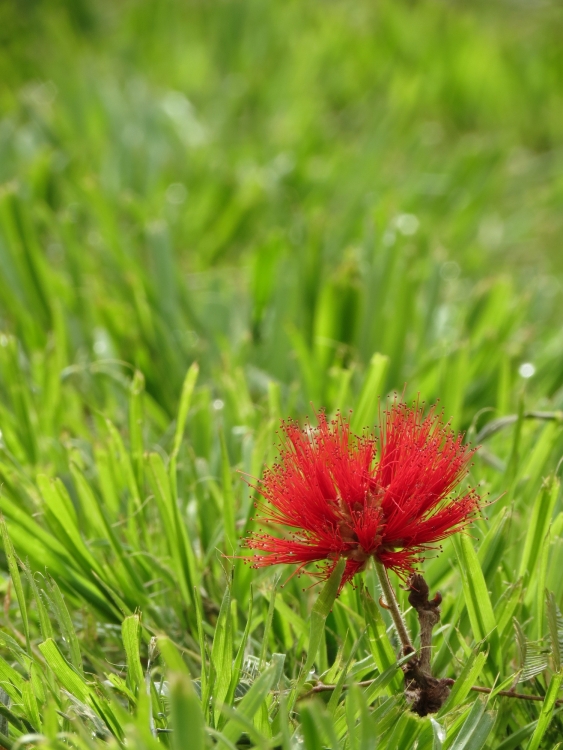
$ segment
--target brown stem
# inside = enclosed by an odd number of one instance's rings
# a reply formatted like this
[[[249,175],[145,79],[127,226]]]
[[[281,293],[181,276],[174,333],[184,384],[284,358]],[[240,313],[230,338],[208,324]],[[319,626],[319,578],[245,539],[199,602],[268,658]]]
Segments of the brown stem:
[[[538,701],[543,702],[546,698],[543,696],[531,695],[520,693],[510,690],[500,690],[496,694],[504,697],[508,697],[531,701]],[[469,690],[476,692],[488,694],[492,693],[495,689],[491,688],[478,686],[472,686]],[[558,706],[563,705],[563,699],[555,700],[555,705]]]
[[[384,566],[378,559],[374,557],[374,564],[381,588],[384,595],[386,604],[394,623],[397,633],[402,645],[403,656],[415,651],[411,641],[404,621],[401,613],[392,587],[389,580],[387,572]]]
[[[543,702],[545,698],[542,696],[523,694],[508,690],[497,691],[496,695],[506,697],[538,702]],[[337,685],[319,683],[300,698],[302,699],[314,694],[324,692],[334,691]],[[494,692],[493,688],[478,686],[472,686],[470,690],[476,692],[487,694]],[[372,685],[375,680],[366,680],[355,683],[358,687],[368,687]],[[563,705],[563,699],[555,701],[555,706]],[[344,690],[348,689],[350,685],[343,685]]]
[[[405,677],[405,694],[411,705],[412,710],[422,716],[436,712],[443,705],[447,698],[454,680],[447,678],[438,679],[431,675],[431,645],[433,628],[439,622],[441,597],[438,592],[430,601],[428,585],[422,575],[414,574],[408,579],[409,603],[416,610],[420,625],[420,654],[416,655],[385,568],[381,562],[374,558],[375,567],[386,602],[403,648],[403,655],[412,654],[412,658],[402,667]],[[495,695],[529,701],[543,702],[545,697],[518,693],[512,690],[496,691]],[[326,692],[335,690],[336,686],[319,683],[299,698],[301,700],[317,693]],[[470,691],[487,694],[494,692],[494,688],[471,686]],[[376,680],[367,680],[354,683],[361,687],[370,687]],[[563,706],[563,700],[557,700],[554,705]],[[351,685],[345,685],[341,687],[346,691]]]
[[[410,604],[416,611],[418,616],[420,627],[420,652],[419,667],[421,671],[430,676],[431,672],[432,633],[434,626],[440,621],[440,614],[439,605],[441,602],[441,597],[439,593],[431,602],[428,597],[429,593],[429,588],[423,576],[419,574],[414,574],[409,577],[408,585],[410,592],[408,599]]]
[[[440,610],[441,596],[437,593],[433,600],[429,600],[429,588],[423,576],[415,573],[410,576],[407,583],[409,594],[408,601],[417,613],[420,627],[420,653],[418,657],[402,667],[405,677],[405,694],[411,705],[412,710],[421,716],[438,711],[447,699],[454,681],[448,678],[434,678],[431,669],[432,637],[433,628],[440,621]]]

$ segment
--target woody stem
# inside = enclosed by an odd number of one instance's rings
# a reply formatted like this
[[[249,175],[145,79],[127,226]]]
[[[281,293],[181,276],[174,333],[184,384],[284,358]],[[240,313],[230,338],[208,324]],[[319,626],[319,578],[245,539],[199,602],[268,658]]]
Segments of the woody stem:
[[[393,589],[390,583],[385,566],[374,556],[374,562],[375,568],[383,594],[397,632],[399,638],[401,642],[404,656],[415,651],[411,641]]]

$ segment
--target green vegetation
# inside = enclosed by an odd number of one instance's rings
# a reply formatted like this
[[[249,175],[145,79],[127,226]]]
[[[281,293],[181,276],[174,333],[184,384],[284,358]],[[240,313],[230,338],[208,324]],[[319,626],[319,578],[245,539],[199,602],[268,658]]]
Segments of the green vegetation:
[[[0,705],[0,747],[218,748],[488,750],[555,748],[563,732],[560,709],[563,641],[563,507],[557,475],[563,450],[562,265],[563,12],[559,5],[389,0],[164,2],[28,1],[0,6],[0,509],[4,516],[0,587],[5,598],[0,633],[0,685],[10,698]],[[405,388],[406,399],[439,400],[454,426],[482,445],[469,479],[491,503],[473,528],[424,565],[425,578],[444,598],[434,654],[435,675],[457,679],[449,701],[437,715],[420,719],[405,704],[391,621],[379,605],[374,571],[335,600],[282,569],[254,571],[234,556],[251,522],[253,497],[240,472],[255,477],[276,458],[276,433],[281,417],[351,409],[356,430],[377,422],[378,397]],[[470,691],[472,685],[545,697],[537,703]],[[301,699],[320,677],[337,690]]]

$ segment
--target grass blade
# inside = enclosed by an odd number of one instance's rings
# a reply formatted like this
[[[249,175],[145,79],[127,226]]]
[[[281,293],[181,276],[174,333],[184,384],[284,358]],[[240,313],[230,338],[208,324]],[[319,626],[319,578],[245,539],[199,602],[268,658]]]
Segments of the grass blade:
[[[490,646],[490,653],[494,665],[495,673],[502,672],[503,668],[496,620],[484,577],[481,568],[479,560],[468,535],[460,534],[452,538],[460,566],[464,596],[474,636],[477,641],[487,641]]]
[[[364,428],[373,426],[376,421],[378,413],[378,407],[379,397],[385,385],[385,381],[389,365],[389,357],[376,353],[371,356],[368,370],[365,376],[363,385],[351,421],[351,431],[359,435]]]
[[[545,734],[551,722],[556,702],[563,679],[563,672],[559,671],[552,676],[542,707],[539,719],[536,727],[528,745],[526,750],[538,750]]]
[[[472,707],[453,744],[451,745],[450,750],[481,750],[485,743],[494,723],[494,717],[489,713],[485,712],[485,702],[478,697]]]
[[[137,615],[132,615],[124,620],[122,624],[122,638],[127,660],[127,676],[130,689],[136,694],[142,691],[144,686],[144,676],[140,658],[140,617]]]
[[[24,634],[28,651],[31,650],[29,631],[29,625],[26,601],[23,589],[18,563],[15,552],[4,518],[0,516],[0,531],[6,556],[8,561],[8,567],[12,581],[15,590],[20,612]]]
[[[206,747],[205,736],[205,727],[200,700],[197,695],[190,678],[184,674],[173,674],[170,678],[170,702],[172,726],[172,749],[177,750],[185,750],[188,737],[190,750],[202,750]]]

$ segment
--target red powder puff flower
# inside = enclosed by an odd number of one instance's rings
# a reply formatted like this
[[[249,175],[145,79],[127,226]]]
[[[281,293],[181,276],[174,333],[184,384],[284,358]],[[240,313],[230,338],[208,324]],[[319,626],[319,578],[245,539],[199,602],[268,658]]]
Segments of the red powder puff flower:
[[[452,494],[453,489],[467,474],[469,462],[475,450],[462,443],[463,436],[454,434],[432,408],[426,418],[417,402],[412,408],[396,400],[384,416],[379,444],[373,435],[353,436],[347,421],[340,416],[328,424],[324,413],[318,415],[319,427],[302,429],[292,421],[281,424],[284,434],[279,462],[267,470],[256,488],[265,500],[259,507],[260,522],[290,529],[284,538],[263,533],[250,533],[245,546],[264,553],[253,558],[253,567],[261,567],[281,563],[298,564],[297,573],[310,562],[322,563],[320,577],[327,578],[341,556],[347,559],[342,586],[364,569],[371,556],[403,577],[420,561],[422,553],[470,523],[480,500],[473,490],[460,495]]]

